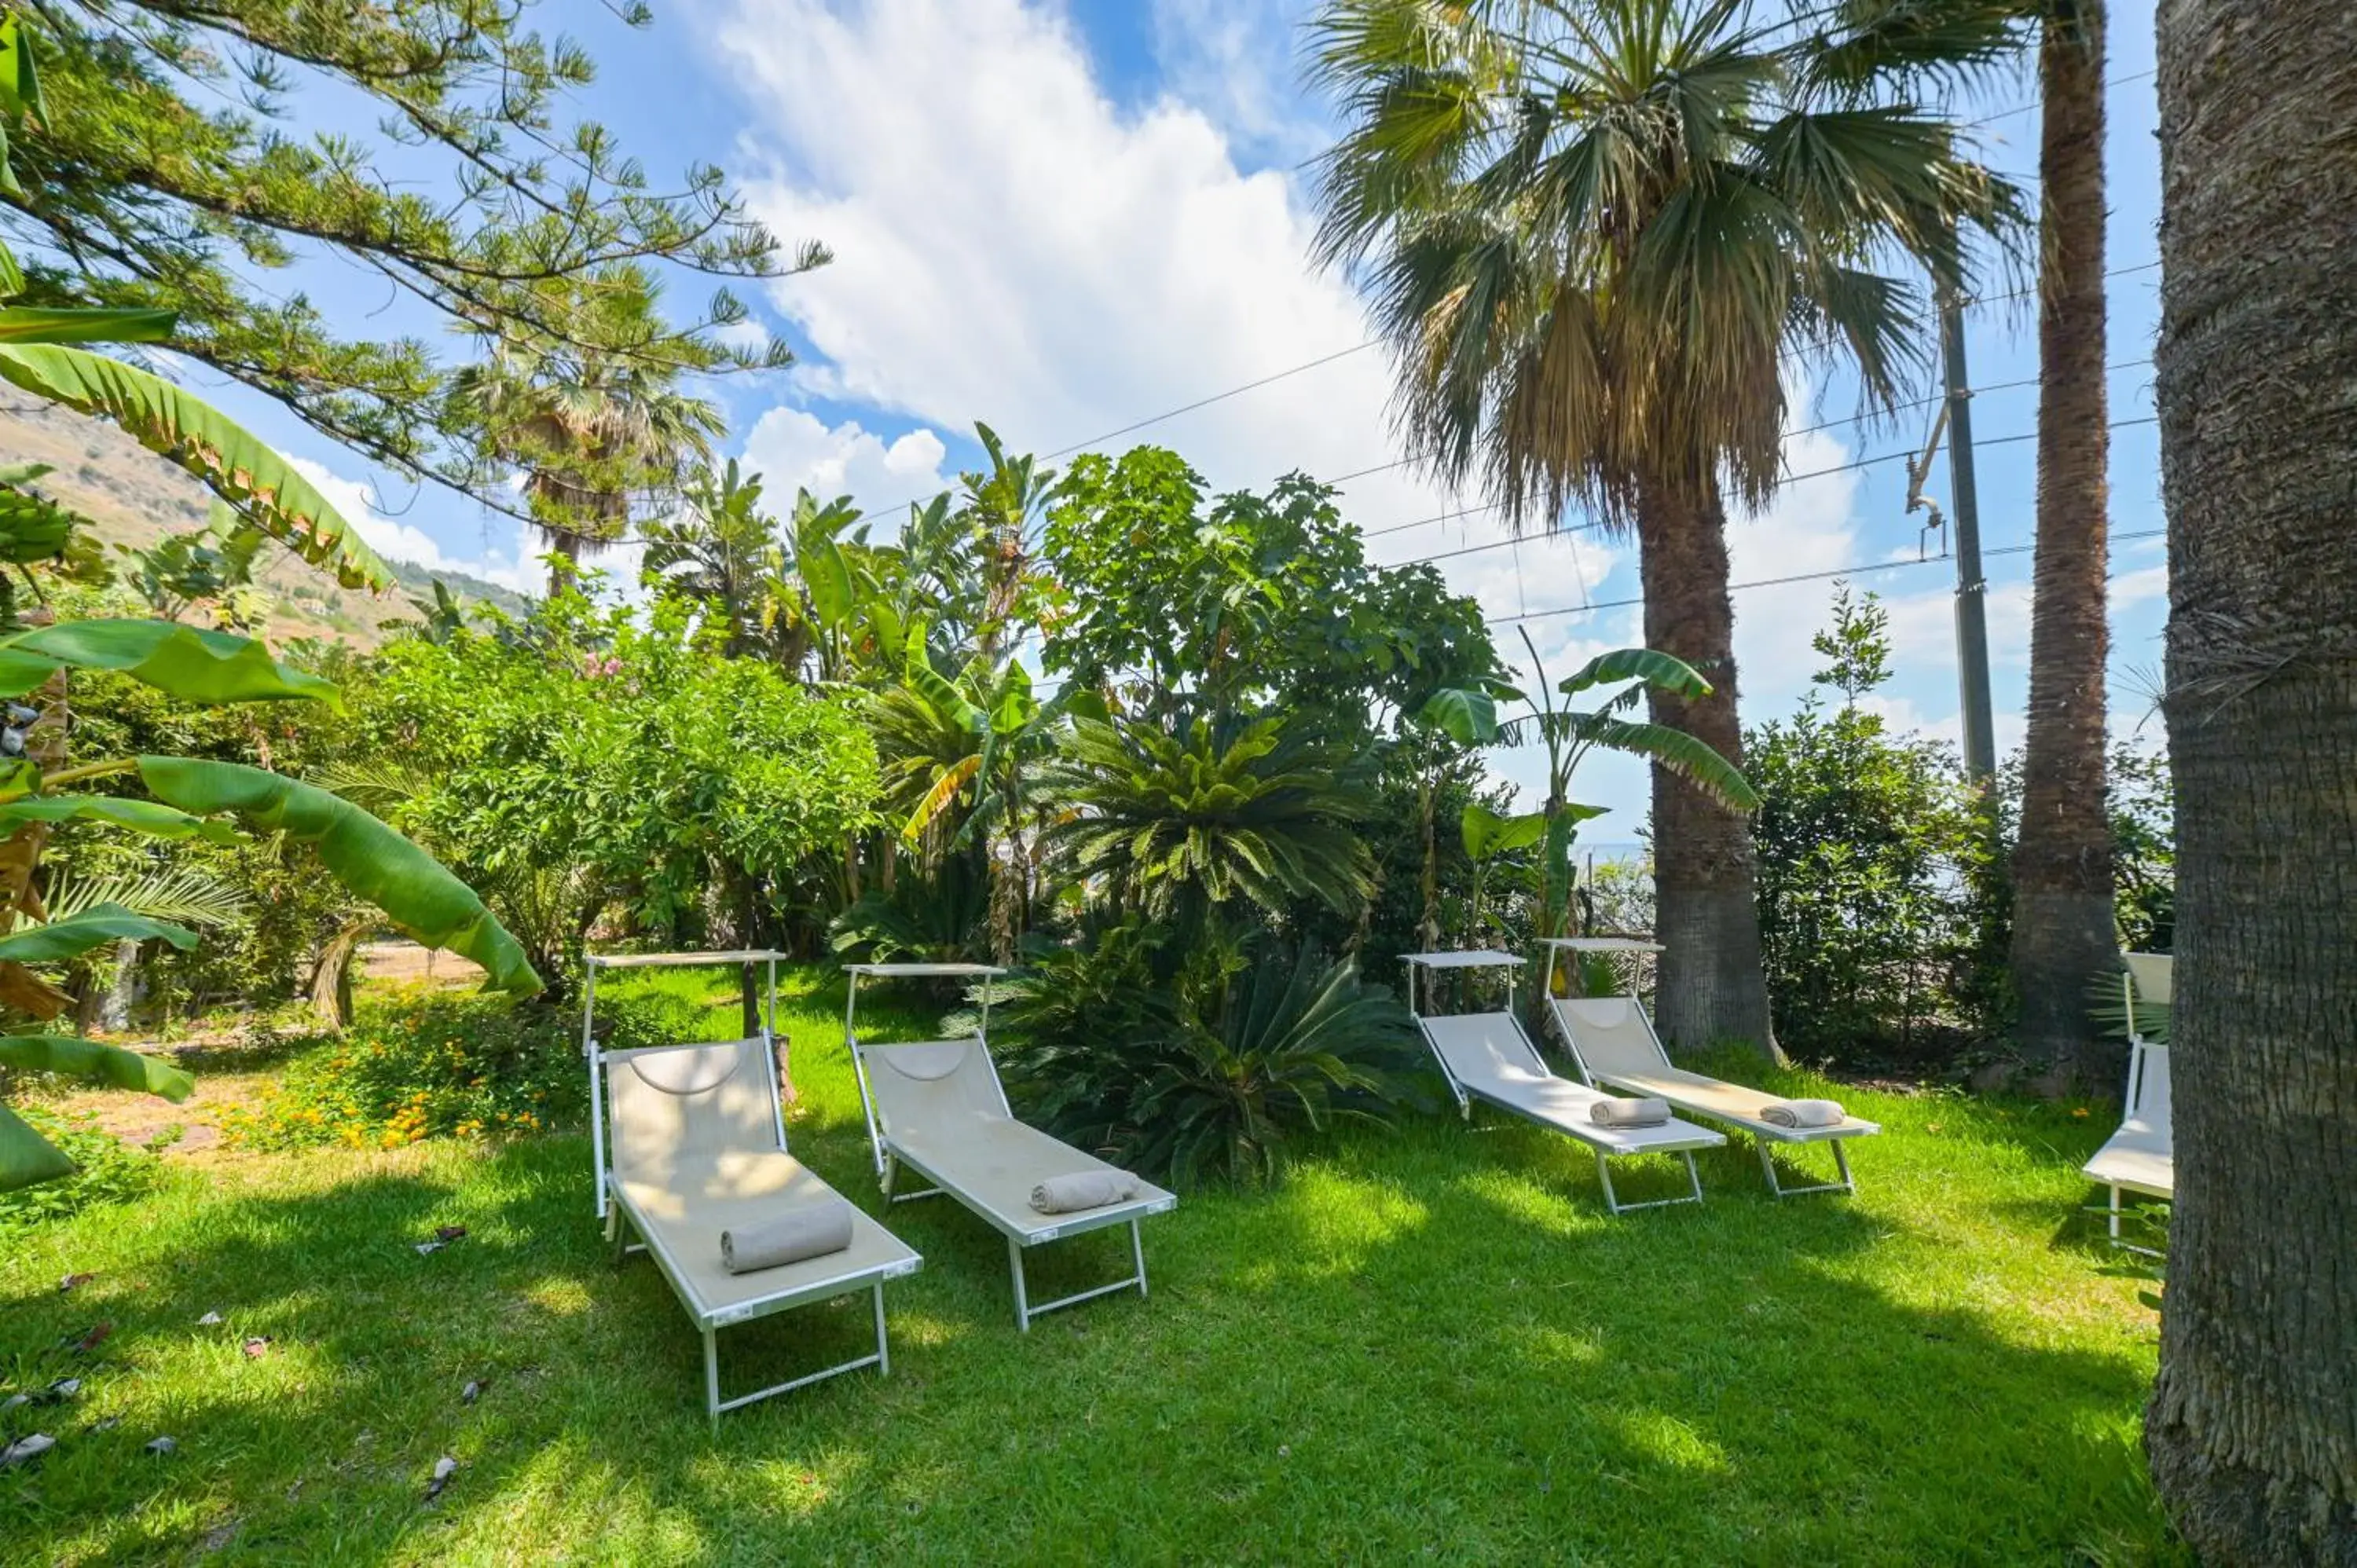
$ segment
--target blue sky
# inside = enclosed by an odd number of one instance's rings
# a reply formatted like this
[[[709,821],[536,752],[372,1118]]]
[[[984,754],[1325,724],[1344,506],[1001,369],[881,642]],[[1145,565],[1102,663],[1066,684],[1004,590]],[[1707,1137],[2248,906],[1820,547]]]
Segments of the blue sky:
[[[748,293],[748,302],[803,356],[794,371],[726,384],[733,445],[785,495],[801,484],[891,514],[975,460],[971,423],[987,420],[1017,447],[1047,452],[1316,359],[1339,359],[1125,437],[1173,446],[1219,487],[1261,486],[1289,467],[1340,476],[1390,462],[1386,365],[1369,333],[1347,282],[1309,270],[1307,160],[1329,136],[1328,112],[1298,84],[1298,27],[1308,0],[662,0],[651,29],[627,31],[594,0],[552,5],[545,27],[573,30],[601,61],[602,80],[581,103],[657,175],[701,160],[721,164],[784,239],[823,238],[838,257],[824,272]],[[1921,444],[1931,409],[1878,430],[1812,428],[1852,411],[1838,379],[1795,405],[1786,456],[1797,481],[1730,537],[1737,584],[1857,566],[1856,585],[1882,592],[1893,615],[1899,675],[1877,698],[1897,723],[1953,738],[1957,728],[1950,564],[1917,564],[1921,517],[1906,514],[1903,462],[1822,473]],[[1385,560],[1463,551],[1440,564],[1499,618],[1635,597],[1633,550],[1590,534],[1514,543],[1480,506],[1394,469],[1345,483],[1345,507]],[[1975,403],[2000,750],[2018,745],[2027,650],[2034,448],[2035,380],[2034,318],[2016,300],[1976,307],[1967,320]],[[527,584],[539,576],[514,524],[449,495],[386,480],[279,411],[232,388],[215,393],[318,471],[350,507],[382,506],[365,525],[389,552]],[[2109,267],[2144,268],[2158,257],[2150,5],[2115,6],[2109,63]],[[1747,717],[1783,714],[1805,694],[1831,581],[1738,589],[1738,649]],[[2137,730],[2166,603],[2159,540],[2116,542],[2112,682],[2115,731]],[[2112,418],[2148,419],[2158,274],[2144,269],[2111,282]],[[2115,538],[2159,530],[2157,436],[2148,423],[2115,431],[2111,522]],[[2034,83],[2009,75],[1970,104],[1996,168],[2035,170]],[[1622,607],[1525,620],[1553,675],[1599,649],[1636,641],[1636,611]],[[1643,770],[1607,757],[1581,776],[1574,793],[1615,810],[1589,837],[1631,839],[1644,813]],[[415,328],[376,284],[348,267],[311,265],[296,280],[338,315]],[[1500,620],[1501,646],[1521,654],[1513,622]],[[1944,462],[1926,489],[1946,506]],[[1532,759],[1516,757],[1501,771],[1528,780]]]

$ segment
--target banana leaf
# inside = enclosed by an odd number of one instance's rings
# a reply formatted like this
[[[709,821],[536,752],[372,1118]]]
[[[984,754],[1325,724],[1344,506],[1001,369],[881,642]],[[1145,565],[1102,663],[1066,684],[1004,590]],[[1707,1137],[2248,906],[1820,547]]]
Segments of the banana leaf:
[[[98,821],[167,839],[201,836],[216,843],[235,843],[236,833],[228,824],[191,815],[155,802],[133,798],[73,795],[36,796],[0,804],[0,836],[25,822]]]
[[[52,1072],[103,1081],[123,1088],[156,1094],[178,1103],[193,1091],[194,1080],[184,1072],[140,1054],[75,1036],[25,1035],[0,1036],[0,1068]],[[0,1106],[0,1193],[70,1175],[75,1167],[70,1158],[5,1106]]]
[[[75,915],[0,936],[0,961],[32,963],[54,961],[73,958],[93,948],[123,940],[163,940],[186,951],[197,943],[197,934],[181,926],[135,914],[119,905],[102,904]]]
[[[1437,727],[1460,745],[1487,745],[1497,738],[1498,729],[1495,701],[1488,693],[1475,689],[1450,687],[1436,691],[1420,710],[1423,721]]]
[[[0,1036],[0,1067],[27,1071],[43,1071],[103,1082],[111,1086],[156,1095],[177,1103],[187,1099],[195,1086],[189,1074],[143,1054],[74,1036],[19,1035]]]
[[[151,793],[169,805],[198,814],[234,813],[253,830],[282,831],[314,846],[329,871],[350,891],[372,904],[425,945],[456,950],[485,968],[489,986],[528,996],[543,988],[521,947],[467,886],[402,834],[355,805],[312,785],[242,765],[198,759],[147,756],[137,758],[138,770]]]
[[[294,698],[316,698],[341,709],[340,692],[332,682],[277,663],[261,642],[233,634],[208,631],[158,620],[97,619],[67,622],[22,633],[0,642],[0,696],[18,696],[34,690],[62,666],[120,671],[172,696],[209,703]]]
[[[173,311],[133,308],[0,306],[0,343],[49,344],[161,341],[169,336],[177,321]]]
[[[172,383],[114,359],[68,347],[49,345],[0,346],[0,379],[85,413],[112,419],[140,442],[195,475],[256,526],[313,564],[332,572],[345,588],[391,589],[396,580],[391,569],[358,535],[351,523],[276,450],[225,415]]]
[[[0,1104],[0,1192],[11,1191],[70,1175],[75,1170],[72,1161],[5,1106]]]

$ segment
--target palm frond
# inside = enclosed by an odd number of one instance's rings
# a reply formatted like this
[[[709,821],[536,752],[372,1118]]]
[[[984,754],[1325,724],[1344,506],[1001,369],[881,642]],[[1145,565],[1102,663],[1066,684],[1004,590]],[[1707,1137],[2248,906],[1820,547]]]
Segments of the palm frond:
[[[117,905],[139,916],[218,929],[242,924],[251,915],[251,904],[239,889],[197,870],[175,869],[143,873],[81,875],[63,867],[55,871],[42,898],[49,921],[61,920],[105,904]]]

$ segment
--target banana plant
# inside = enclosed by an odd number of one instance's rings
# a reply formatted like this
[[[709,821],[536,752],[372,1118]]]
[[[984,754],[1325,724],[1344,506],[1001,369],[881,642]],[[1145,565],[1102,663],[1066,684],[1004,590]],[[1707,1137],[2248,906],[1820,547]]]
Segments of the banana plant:
[[[333,683],[279,663],[259,641],[160,620],[102,619],[57,623],[47,610],[17,618],[12,595],[0,632],[0,1010],[43,1022],[60,1014],[70,1000],[36,968],[75,959],[103,943],[158,940],[186,949],[198,940],[186,927],[105,903],[63,915],[46,907],[36,877],[53,827],[75,820],[167,839],[248,831],[284,834],[313,845],[328,872],[421,940],[474,957],[496,987],[528,995],[541,986],[520,948],[468,888],[416,846],[354,804],[314,787],[242,765],[146,755],[76,763],[68,758],[72,671],[113,670],[178,700],[204,703],[341,699]],[[169,312],[38,308],[0,305],[0,381],[121,427],[205,483],[217,496],[214,532],[224,539],[272,538],[350,587],[388,590],[395,577],[329,502],[267,443],[167,381],[77,344],[166,341],[176,325]],[[188,1076],[134,1052],[69,1036],[0,1032],[0,1068],[86,1076],[178,1100],[192,1088]],[[82,519],[30,489],[38,466],[0,467],[0,575],[13,567],[38,595],[29,565],[66,553]],[[17,188],[5,166],[6,133],[49,117],[25,22],[0,14],[0,191]],[[0,1105],[0,1191],[64,1174],[71,1165],[23,1121]],[[0,301],[22,293],[25,282],[14,256],[0,243]],[[88,790],[101,779],[138,780],[150,800]]]
[[[1731,810],[1754,811],[1759,797],[1734,763],[1684,731],[1627,716],[1652,690],[1692,700],[1709,694],[1710,685],[1698,671],[1672,654],[1639,647],[1599,654],[1550,690],[1537,650],[1525,629],[1523,638],[1539,679],[1535,696],[1502,684],[1493,690],[1446,689],[1426,702],[1423,715],[1462,744],[1518,746],[1535,741],[1547,751],[1547,791],[1542,810],[1542,881],[1538,938],[1570,935],[1571,852],[1579,822],[1601,814],[1603,809],[1574,803],[1568,796],[1580,761],[1598,748],[1639,757],[1680,777]],[[1501,723],[1495,704],[1500,698],[1526,704],[1522,716]],[[1569,700],[1609,692],[1594,708],[1574,708]]]
[[[984,844],[993,877],[991,920],[994,950],[1000,961],[1008,961],[1028,919],[1036,860],[1036,829],[1026,787],[1062,719],[1076,711],[1103,715],[1094,692],[1070,686],[1044,703],[1037,698],[1027,669],[1016,660],[1000,664],[977,654],[953,682],[932,666],[927,646],[928,627],[920,620],[906,634],[904,687],[894,705],[920,713],[930,732],[944,739],[910,761],[928,777],[901,831],[904,843],[920,845],[963,800],[969,806],[952,842]]]

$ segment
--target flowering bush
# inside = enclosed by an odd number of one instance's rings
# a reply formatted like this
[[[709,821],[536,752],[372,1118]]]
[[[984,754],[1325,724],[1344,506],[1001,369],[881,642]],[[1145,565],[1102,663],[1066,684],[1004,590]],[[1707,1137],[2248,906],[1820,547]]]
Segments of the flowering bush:
[[[223,1112],[224,1140],[240,1146],[264,1150],[337,1143],[353,1148],[396,1147],[434,1136],[515,1136],[577,1123],[586,1105],[586,1083],[576,1035],[566,1016],[552,1008],[483,996],[420,990],[364,998],[350,1031],[323,1039],[290,1060],[280,1084],[265,1090],[256,1105]]]

